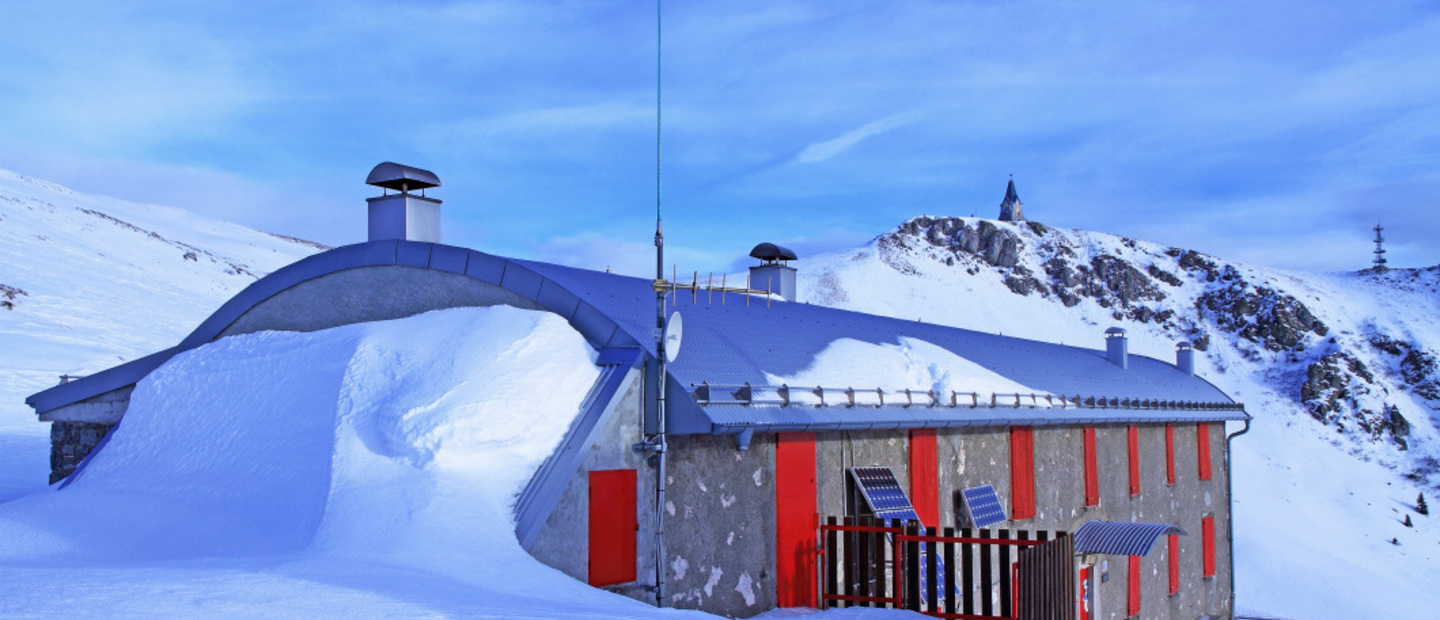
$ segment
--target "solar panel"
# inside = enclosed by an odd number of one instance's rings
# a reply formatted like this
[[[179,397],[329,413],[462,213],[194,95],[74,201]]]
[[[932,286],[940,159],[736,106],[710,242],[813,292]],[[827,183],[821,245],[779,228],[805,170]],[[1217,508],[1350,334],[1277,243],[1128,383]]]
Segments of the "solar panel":
[[[884,519],[919,520],[911,503],[890,469],[886,467],[858,467],[851,469],[851,473],[867,504],[876,517]]]
[[[853,478],[874,515],[882,519],[894,519],[902,521],[920,521],[907,495],[900,486],[891,469],[887,467],[857,467],[850,470]],[[944,579],[945,569],[943,559],[937,557],[937,590],[944,593],[947,587]],[[921,585],[922,599],[928,592],[928,573],[921,571]],[[922,546],[920,562],[924,567],[926,554]],[[919,531],[923,535],[927,532],[922,523]]]
[[[972,526],[979,528],[988,527],[995,524],[1005,522],[1007,518],[994,489],[990,484],[964,489],[962,493]]]

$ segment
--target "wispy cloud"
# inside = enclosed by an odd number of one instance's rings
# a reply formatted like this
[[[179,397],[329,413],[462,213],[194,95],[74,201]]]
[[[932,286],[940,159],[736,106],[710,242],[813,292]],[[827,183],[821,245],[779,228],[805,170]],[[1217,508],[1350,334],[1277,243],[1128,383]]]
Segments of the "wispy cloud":
[[[992,215],[1011,172],[1031,215],[1050,224],[1103,230],[1229,252],[1279,266],[1349,266],[1343,253],[1306,251],[1318,239],[1342,240],[1374,213],[1392,227],[1397,260],[1407,240],[1438,225],[1425,207],[1439,183],[1440,74],[1434,71],[1440,8],[1430,4],[1120,2],[1104,4],[1041,0],[1008,3],[771,1],[667,3],[664,26],[664,184],[668,234],[697,255],[678,262],[722,268],[756,241],[817,236],[816,230],[854,230],[857,243],[918,213]],[[448,241],[602,267],[608,253],[625,247],[627,270],[648,273],[656,171],[654,5],[618,2],[535,3],[483,0],[391,6],[377,0],[129,5],[95,0],[21,4],[5,14],[21,27],[0,40],[0,166],[99,193],[173,204],[299,236],[337,229],[367,191],[359,179],[377,161],[394,160],[430,168],[444,179]],[[1239,231],[1265,230],[1264,252],[1236,243]],[[1440,256],[1418,244],[1413,260],[1434,263]],[[341,207],[289,208],[303,193],[305,203]],[[638,238],[633,249],[605,240]]]
[[[845,133],[835,138],[812,144],[803,149],[795,158],[796,163],[805,164],[817,163],[836,157],[867,139],[893,130],[911,123],[919,117],[919,113],[907,112],[886,117]]]

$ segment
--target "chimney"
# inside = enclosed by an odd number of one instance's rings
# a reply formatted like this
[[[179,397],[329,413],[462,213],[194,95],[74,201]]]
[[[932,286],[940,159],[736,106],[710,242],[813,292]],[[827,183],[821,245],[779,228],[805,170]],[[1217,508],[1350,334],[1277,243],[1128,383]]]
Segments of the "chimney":
[[[787,261],[798,260],[796,255],[793,251],[768,242],[758,244],[751,250],[750,256],[761,260],[763,264],[750,267],[750,289],[768,290],[788,301],[794,302],[797,298],[796,269],[788,266]]]
[[[1123,369],[1128,369],[1128,342],[1125,329],[1117,327],[1112,327],[1105,330],[1107,360],[1119,366]]]
[[[1179,370],[1189,376],[1194,376],[1194,355],[1193,348],[1190,342],[1183,341],[1177,344],[1176,357],[1176,365]]]
[[[441,186],[438,177],[430,171],[390,162],[384,162],[373,168],[367,179],[367,184],[385,189],[382,196],[367,199],[369,210],[369,241],[390,240],[402,240],[440,243],[440,200],[424,197],[424,189]],[[390,190],[400,192],[391,195]],[[419,194],[411,194],[418,189]]]

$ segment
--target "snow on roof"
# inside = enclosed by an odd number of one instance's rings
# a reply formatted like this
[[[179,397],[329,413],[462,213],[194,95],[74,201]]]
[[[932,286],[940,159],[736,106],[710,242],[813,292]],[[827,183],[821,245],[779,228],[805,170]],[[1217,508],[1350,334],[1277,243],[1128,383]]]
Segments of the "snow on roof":
[[[871,345],[871,353],[924,342],[928,351],[964,361],[969,371],[983,370],[987,379],[1036,391],[1102,403],[1100,408],[1073,408],[1057,414],[1047,409],[991,410],[988,415],[961,414],[944,408],[883,407],[867,411],[807,411],[797,407],[702,406],[689,399],[677,399],[671,431],[682,433],[734,432],[738,426],[763,429],[1025,424],[1244,419],[1246,414],[1216,387],[1158,360],[1132,355],[1128,370],[1107,362],[1103,351],[1023,339],[797,303],[768,301],[739,294],[681,293],[672,294],[670,312],[681,312],[685,322],[684,348],[669,368],[669,391],[690,394],[703,385],[769,385],[774,378],[801,377],[834,342],[845,340]],[[31,396],[27,401],[40,413],[134,383],[175,354],[211,341],[248,309],[283,290],[321,275],[363,266],[402,265],[459,273],[512,291],[567,319],[594,347],[638,347],[653,356],[654,292],[648,280],[531,261],[502,258],[454,246],[404,241],[379,241],[342,247],[298,261],[256,282],[221,308],[175,348]],[[883,386],[884,377],[876,376],[867,387],[902,388],[923,386]],[[864,378],[847,374],[845,383]]]

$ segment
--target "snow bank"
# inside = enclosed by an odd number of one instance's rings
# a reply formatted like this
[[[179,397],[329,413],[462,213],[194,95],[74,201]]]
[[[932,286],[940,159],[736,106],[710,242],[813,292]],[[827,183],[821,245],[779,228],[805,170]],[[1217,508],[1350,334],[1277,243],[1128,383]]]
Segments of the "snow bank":
[[[177,356],[138,385],[125,419],[102,450],[63,489],[42,491],[0,505],[0,617],[298,617],[365,618],[425,617],[648,618],[709,617],[704,614],[653,607],[582,584],[534,560],[517,544],[512,513],[515,497],[560,439],[596,376],[594,353],[577,333],[555,314],[497,307],[440,311],[401,320],[354,325],[308,334],[267,332],[227,338]],[[895,612],[872,611],[835,617],[884,619]]]
[[[883,389],[888,392],[907,389],[923,391],[933,389],[946,396],[951,392],[990,394],[1043,393],[998,374],[937,345],[912,337],[901,337],[897,344],[877,344],[846,338],[838,339],[827,345],[807,368],[793,375],[785,376],[765,374],[771,385],[810,386],[830,388]]]
[[[559,440],[596,375],[591,348],[561,318],[547,313],[497,307],[440,311],[398,321],[354,325],[308,334],[270,332],[227,338],[178,356],[137,385],[127,416],[101,452],[62,491],[37,494],[0,506],[0,561],[50,563],[264,555],[312,550],[332,554],[379,557],[451,572],[483,550],[524,555],[513,540],[512,499]]]

